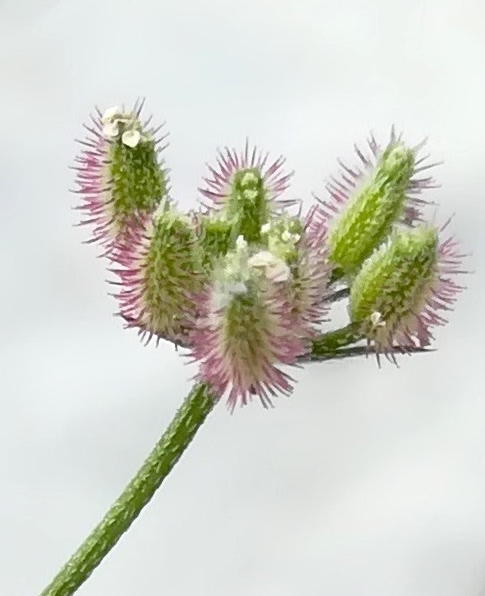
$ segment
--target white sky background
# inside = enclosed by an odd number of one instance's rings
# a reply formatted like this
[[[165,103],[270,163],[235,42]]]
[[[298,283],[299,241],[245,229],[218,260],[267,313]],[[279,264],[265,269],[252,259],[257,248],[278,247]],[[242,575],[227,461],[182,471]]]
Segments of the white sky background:
[[[485,394],[483,340],[485,143],[485,6],[481,0],[388,2],[304,0],[189,1],[13,0],[0,2],[0,133],[0,265],[2,273],[0,340],[0,595],[17,596],[37,595],[101,517],[147,455],[189,389],[193,370],[168,346],[143,348],[112,314],[116,304],[107,294],[104,267],[93,248],[80,245],[88,230],[74,229],[71,161],[77,149],[73,140],[94,103],[103,107],[144,96],[157,121],[167,120],[172,142],[165,156],[172,169],[173,192],[185,207],[194,204],[201,178],[218,145],[242,145],[246,137],[274,154],[284,153],[295,170],[294,195],[309,199],[311,191],[322,192],[324,179],[336,170],[336,156],[351,158],[353,142],[363,142],[370,128],[383,140],[393,122],[413,145],[427,135],[434,158],[446,161],[435,173],[443,187],[429,197],[440,202],[439,221],[456,212],[453,226],[472,255],[467,268],[476,270],[447,327],[437,332],[436,353],[401,359],[400,370],[386,364],[380,372],[372,359],[312,366],[299,373],[296,393],[267,412],[257,402],[231,416],[219,406],[147,510],[78,594],[85,596],[160,596],[479,596],[485,594]]]

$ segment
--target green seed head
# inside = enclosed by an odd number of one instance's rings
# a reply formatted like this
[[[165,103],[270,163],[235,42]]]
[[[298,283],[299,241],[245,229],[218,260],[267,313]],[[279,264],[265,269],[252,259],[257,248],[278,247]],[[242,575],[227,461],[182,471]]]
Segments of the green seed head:
[[[329,232],[330,260],[347,274],[354,274],[362,264],[386,238],[392,230],[392,225],[403,215],[406,199],[406,191],[413,174],[415,159],[414,151],[401,144],[397,144],[385,150],[372,173],[357,192],[341,215],[332,226]]]
[[[192,324],[195,314],[193,308],[194,297],[201,289],[202,280],[200,260],[200,252],[197,248],[195,232],[190,218],[177,213],[173,208],[158,211],[148,225],[145,235],[134,239],[120,250],[122,269],[119,273],[125,289],[120,295],[121,316],[133,326],[138,327],[143,333],[169,339],[176,342],[185,337]]]
[[[201,260],[205,271],[210,272],[220,258],[226,255],[230,249],[235,247],[236,238],[235,231],[232,225],[228,220],[221,217],[217,214],[201,215],[198,219],[198,234],[201,253]]]
[[[265,189],[263,177],[261,171],[256,168],[248,168],[236,172],[229,197],[224,212],[225,217],[233,223],[237,235],[242,235],[250,243],[259,242],[261,235],[261,228],[268,220],[270,216],[270,203],[267,190]]]
[[[102,119],[103,126],[102,133],[108,142],[107,149],[107,161],[109,165],[107,174],[110,197],[110,206],[114,222],[115,233],[124,229],[129,222],[132,216],[149,214],[154,212],[161,200],[167,197],[168,191],[168,180],[167,173],[161,166],[157,149],[158,140],[154,138],[153,131],[144,129],[136,110],[126,113],[114,106],[106,111]]]
[[[359,324],[362,332],[367,338],[382,342],[399,329],[404,329],[412,317],[418,316],[430,295],[430,291],[437,278],[438,244],[437,230],[431,227],[423,227],[405,231],[395,232],[386,244],[381,246],[365,263],[355,278],[351,287],[349,308],[352,321]]]

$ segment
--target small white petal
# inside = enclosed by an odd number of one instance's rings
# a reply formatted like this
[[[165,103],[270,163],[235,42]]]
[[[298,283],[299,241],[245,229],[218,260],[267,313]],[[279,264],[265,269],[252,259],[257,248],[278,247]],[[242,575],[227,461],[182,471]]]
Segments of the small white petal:
[[[272,281],[277,282],[287,281],[290,276],[290,270],[287,264],[281,259],[274,256],[270,251],[260,251],[251,257],[248,262],[249,267],[264,269],[265,276]]]
[[[382,320],[382,315],[381,313],[376,311],[371,314],[370,317],[371,322],[374,327],[381,327],[385,326],[385,321]]]
[[[141,135],[139,131],[135,130],[128,130],[124,132],[122,136],[122,140],[123,144],[132,148],[136,147],[140,141],[141,139]]]
[[[373,325],[376,325],[380,320],[382,315],[380,314],[382,313],[375,311],[377,312],[373,312],[370,316],[370,319]]]
[[[247,286],[241,281],[229,282],[227,285],[226,290],[229,294],[234,295],[238,295],[245,294],[247,291]]]
[[[102,122],[105,124],[112,122],[114,118],[121,115],[121,109],[117,106],[112,106],[108,108],[107,108],[103,114],[102,118]]]
[[[272,226],[268,223],[264,224],[263,224],[261,228],[261,232],[262,234],[266,234],[270,231],[271,227]]]
[[[276,283],[288,281],[290,277],[290,269],[287,264],[282,261],[278,265],[274,265],[267,270],[267,278]]]
[[[247,248],[247,242],[244,237],[245,236],[239,235],[236,241],[236,248],[239,250],[243,250]]]
[[[288,242],[292,237],[292,234],[287,230],[285,230],[282,234],[282,236],[281,237],[284,242]]]
[[[267,251],[260,251],[252,256],[248,262],[248,266],[256,268],[262,267],[264,268],[270,266],[275,262],[276,258],[271,252]]]
[[[247,287],[242,281],[229,281],[216,284],[212,296],[212,306],[213,310],[218,311],[226,308],[230,305],[232,300],[235,296],[242,295],[247,293]]]
[[[103,136],[110,138],[114,138],[118,137],[119,133],[119,127],[117,122],[110,122],[112,123],[107,123],[104,125],[102,130]]]

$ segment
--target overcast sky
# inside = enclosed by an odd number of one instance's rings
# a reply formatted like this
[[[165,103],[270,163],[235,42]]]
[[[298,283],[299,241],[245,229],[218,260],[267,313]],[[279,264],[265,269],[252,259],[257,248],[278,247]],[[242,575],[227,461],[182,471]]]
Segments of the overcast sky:
[[[230,416],[223,406],[216,409],[153,502],[79,593],[85,596],[467,596],[485,595],[485,417],[483,272],[485,208],[485,6],[481,0],[337,1],[324,0],[166,1],[160,0],[0,0],[0,132],[0,278],[0,595],[36,596],[110,506],[156,442],[189,389],[193,370],[167,345],[145,347],[112,316],[116,306],[107,293],[104,266],[94,248],[81,245],[88,232],[74,227],[71,162],[77,150],[74,141],[94,104],[105,107],[147,96],[147,110],[172,133],[166,159],[172,170],[173,193],[185,207],[195,205],[198,184],[218,145],[242,145],[246,137],[274,155],[284,152],[296,173],[291,193],[309,202],[312,191],[322,194],[325,178],[336,170],[336,157],[352,158],[353,142],[362,143],[370,129],[383,141],[393,122],[413,145],[427,135],[432,156],[445,162],[435,173],[443,187],[429,196],[439,202],[438,221],[455,212],[453,229],[462,239],[472,274],[448,326],[437,333],[436,353],[401,359],[399,370],[386,364],[380,372],[372,358],[313,366],[299,372],[296,392],[267,412],[257,402]]]

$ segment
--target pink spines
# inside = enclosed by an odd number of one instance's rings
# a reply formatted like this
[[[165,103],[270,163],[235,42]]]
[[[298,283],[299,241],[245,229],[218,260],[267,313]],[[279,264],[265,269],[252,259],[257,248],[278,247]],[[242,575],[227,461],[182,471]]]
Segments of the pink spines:
[[[298,357],[304,354],[306,349],[305,342],[296,328],[289,299],[288,281],[274,281],[260,270],[256,271],[249,268],[236,279],[220,279],[203,293],[199,301],[200,318],[190,337],[192,359],[200,363],[199,379],[210,384],[214,391],[222,397],[227,397],[228,406],[232,410],[238,405],[246,405],[255,394],[266,407],[271,405],[271,399],[279,394],[290,395],[293,385],[291,377],[279,367],[297,364]],[[260,256],[257,267],[263,261]]]
[[[384,149],[380,147],[373,135],[368,138],[368,153],[364,152],[356,144],[354,148],[359,161],[356,165],[350,167],[338,159],[340,170],[336,176],[332,176],[326,186],[329,199],[318,199],[324,217],[328,224],[337,218],[374,171],[384,153],[390,149],[402,143],[402,134],[397,135],[393,126],[390,138]],[[440,164],[439,162],[427,163],[429,155],[418,157],[419,152],[426,145],[424,141],[412,148],[416,157],[412,175],[407,185],[406,192],[406,200],[402,220],[405,224],[412,225],[422,220],[422,208],[428,203],[419,196],[424,191],[438,186],[432,176],[421,174]]]
[[[115,106],[106,110],[103,115],[98,109],[91,117],[91,122],[85,126],[87,137],[79,142],[84,147],[75,159],[76,191],[82,202],[74,208],[84,213],[80,225],[87,225],[92,229],[91,236],[87,242],[100,244],[104,249],[104,254],[109,257],[118,242],[122,242],[142,226],[145,216],[151,214],[168,195],[168,173],[160,154],[166,146],[162,144],[167,135],[160,135],[161,127],[153,128],[150,123],[151,118],[140,120],[143,102],[139,102],[129,111]]]
[[[195,234],[189,217],[179,215],[171,208],[152,217],[147,217],[144,226],[144,231],[134,233],[122,243],[118,244],[112,256],[115,266],[111,271],[117,275],[119,291],[115,295],[119,303],[120,315],[129,327],[138,329],[139,335],[148,343],[154,336],[158,342],[161,337],[183,347],[188,344],[188,332],[194,321],[197,313],[194,309],[194,295],[200,291],[202,280],[195,243]]]
[[[321,216],[320,206],[315,205],[309,211],[305,218],[301,237],[297,245],[296,260],[293,268],[292,299],[295,322],[301,329],[302,336],[310,340],[315,334],[320,324],[324,321],[329,309],[326,299],[330,293],[329,287],[332,269],[328,261],[328,249],[326,241],[327,232],[324,221]]]
[[[198,190],[209,201],[203,204],[206,208],[218,210],[222,209],[232,191],[232,186],[235,174],[243,170],[250,169],[258,170],[262,178],[268,201],[272,202],[275,208],[289,205],[295,202],[278,200],[279,196],[288,188],[293,172],[288,173],[284,171],[285,158],[281,156],[272,161],[268,153],[261,153],[256,147],[250,148],[247,141],[244,150],[240,152],[234,149],[227,148],[218,151],[216,166],[207,165],[211,176],[203,178],[207,186]]]

